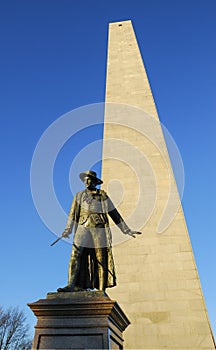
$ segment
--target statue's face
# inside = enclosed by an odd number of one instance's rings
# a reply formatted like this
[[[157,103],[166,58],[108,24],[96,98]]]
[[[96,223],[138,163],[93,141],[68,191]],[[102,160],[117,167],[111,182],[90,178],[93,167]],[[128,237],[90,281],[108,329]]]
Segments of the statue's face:
[[[84,179],[84,183],[86,188],[92,190],[90,189],[95,189],[96,187],[96,182],[90,177],[86,176]]]

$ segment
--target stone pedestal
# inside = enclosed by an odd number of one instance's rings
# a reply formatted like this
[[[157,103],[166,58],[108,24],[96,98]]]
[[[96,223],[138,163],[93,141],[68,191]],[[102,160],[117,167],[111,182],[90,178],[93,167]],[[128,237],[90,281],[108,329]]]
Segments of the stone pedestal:
[[[33,344],[33,349],[123,349],[123,341],[122,334],[125,329],[130,323],[125,315],[116,301],[111,300],[107,295],[101,292],[73,292],[71,293],[48,293],[46,299],[41,299],[36,302],[28,304],[31,309],[37,318],[37,323],[35,327],[35,334]]]

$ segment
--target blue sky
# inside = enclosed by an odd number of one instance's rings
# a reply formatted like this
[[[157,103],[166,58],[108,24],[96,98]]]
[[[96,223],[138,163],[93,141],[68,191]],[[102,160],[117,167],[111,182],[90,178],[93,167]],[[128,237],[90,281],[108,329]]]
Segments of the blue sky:
[[[84,1],[62,0],[0,1],[0,46],[1,50],[0,63],[1,167],[1,252],[0,256],[1,276],[1,304],[5,306],[18,305],[26,311],[30,325],[34,324],[35,320],[25,304],[44,297],[49,292],[66,283],[68,262],[71,249],[70,245],[62,242],[51,249],[49,245],[55,238],[54,234],[43,224],[34,206],[30,186],[30,166],[35,147],[43,132],[58,118],[67,112],[85,105],[104,101],[107,43],[107,27],[109,22],[132,19],[133,24],[144,60],[161,121],[172,135],[179,148],[184,163],[185,173],[185,189],[182,202],[212,327],[216,335],[215,264],[215,216],[216,174],[215,155],[216,143],[215,139],[216,113],[216,49],[215,45],[216,23],[216,3],[212,0],[192,0],[188,1],[154,0]],[[54,176],[54,182],[59,200],[66,212],[70,208],[71,197],[68,176],[71,160],[69,153],[70,148],[65,148],[59,158]],[[102,132],[97,128],[84,135],[87,143]],[[73,140],[74,153],[81,147],[78,137]]]

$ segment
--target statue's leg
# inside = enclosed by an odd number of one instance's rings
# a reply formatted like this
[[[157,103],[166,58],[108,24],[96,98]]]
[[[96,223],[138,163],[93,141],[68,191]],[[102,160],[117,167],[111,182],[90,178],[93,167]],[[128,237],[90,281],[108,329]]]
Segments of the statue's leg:
[[[80,246],[79,247],[75,245],[74,245],[72,249],[72,251],[69,263],[68,274],[68,286],[73,290],[76,283],[77,278],[80,268],[82,254],[84,247]]]
[[[104,292],[107,286],[108,268],[108,263],[106,241],[105,230],[103,226],[99,226],[101,227],[96,227],[91,230],[95,248],[96,261],[97,267],[98,276],[99,284],[98,289]]]
[[[75,235],[74,242],[72,250],[69,264],[68,275],[68,285],[72,287],[73,289],[76,283],[77,277],[80,271],[81,261],[84,248],[88,247],[89,237],[90,234],[88,228],[85,227],[80,225],[77,230]]]
[[[83,251],[86,245],[86,238],[88,235],[86,228],[82,227],[81,227],[77,229],[76,233],[76,237],[75,237],[70,259],[69,263],[68,274],[68,284],[66,287],[60,288],[57,289],[58,292],[67,292],[74,291],[74,287],[75,287],[78,275],[80,271],[80,268]]]
[[[107,253],[106,248],[96,248],[95,251],[97,263],[97,267],[99,283],[98,289],[101,291],[105,291],[105,290],[107,286],[107,264]]]
[[[74,289],[79,271],[80,267],[80,263],[83,249],[83,247],[79,247],[73,246],[69,264],[68,275],[68,285],[62,288],[58,288],[57,291],[60,292],[70,292],[74,291]]]

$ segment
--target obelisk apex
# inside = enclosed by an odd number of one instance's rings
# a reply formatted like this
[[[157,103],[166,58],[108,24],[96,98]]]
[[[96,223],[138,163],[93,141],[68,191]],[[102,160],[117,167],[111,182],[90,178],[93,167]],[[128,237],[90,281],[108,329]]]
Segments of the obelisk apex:
[[[108,48],[107,74],[106,83],[106,102],[124,103],[145,109],[144,110],[149,114],[158,118],[156,109],[148,79],[140,51],[136,39],[131,20],[127,21],[110,23],[109,27]]]
[[[142,231],[143,235],[136,239],[131,238],[119,244],[121,239],[117,237],[114,241],[113,251],[117,269],[118,285],[107,293],[120,303],[131,321],[131,325],[125,336],[125,348],[130,349],[209,350],[215,349],[214,342],[190,241],[180,200],[159,119],[146,72],[133,29],[131,21],[122,21],[109,24],[109,36],[107,65],[106,104],[104,127],[104,135],[102,177],[104,183],[109,185],[108,191],[125,219],[136,229]],[[161,230],[157,227],[162,221]]]

